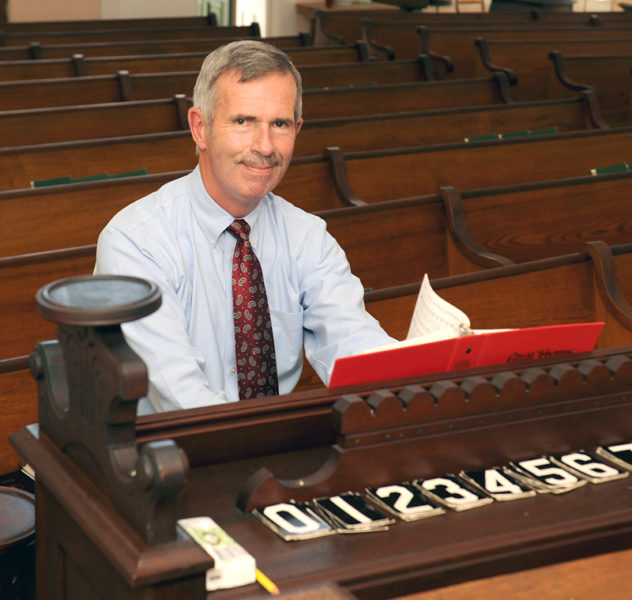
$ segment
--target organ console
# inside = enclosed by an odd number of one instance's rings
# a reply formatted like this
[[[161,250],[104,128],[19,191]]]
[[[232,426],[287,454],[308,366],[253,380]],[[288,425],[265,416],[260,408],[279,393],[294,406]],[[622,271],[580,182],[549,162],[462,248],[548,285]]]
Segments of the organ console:
[[[84,277],[54,282],[38,292],[39,313],[58,324],[58,339],[39,343],[31,356],[31,371],[38,383],[39,421],[10,436],[14,446],[36,471],[37,543],[37,582],[40,598],[205,598],[205,574],[214,562],[177,524],[180,519],[208,515],[255,558],[258,567],[290,598],[309,598],[310,590],[319,589],[323,598],[390,599],[455,583],[630,547],[632,524],[632,464],[632,346],[585,353],[334,389],[314,389],[264,400],[136,417],[136,403],[146,392],[146,367],[125,343],[119,324],[148,315],[160,305],[160,295],[153,284],[132,278]],[[263,597],[266,593],[256,582],[239,587],[208,592],[214,600]]]

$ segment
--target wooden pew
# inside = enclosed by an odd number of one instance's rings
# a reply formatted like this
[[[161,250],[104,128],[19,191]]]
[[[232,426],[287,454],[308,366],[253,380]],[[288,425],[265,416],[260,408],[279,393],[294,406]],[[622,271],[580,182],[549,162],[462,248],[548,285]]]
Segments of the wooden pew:
[[[586,91],[581,97],[530,103],[508,104],[474,107],[435,109],[423,111],[306,120],[297,139],[294,157],[320,155],[327,146],[338,146],[346,152],[463,141],[464,137],[482,136],[493,131],[503,133],[556,129],[561,132],[599,127],[601,123],[596,103],[591,101],[592,91]],[[39,132],[27,114],[21,114],[19,124],[25,126],[20,130],[17,126],[3,129],[7,143],[21,139],[29,144],[0,148],[0,171],[6,174],[1,183],[1,189],[27,188],[34,181],[64,176],[81,177],[107,172],[113,174],[141,168],[151,173],[192,168],[196,162],[193,143],[187,129],[175,131],[108,137],[109,120],[99,127],[99,119],[93,119],[94,126],[69,111],[69,116],[80,125],[81,132],[77,131],[77,140],[41,144],[33,143]],[[163,103],[157,106],[166,111],[168,124],[174,129],[178,126],[172,104]],[[69,136],[75,129],[70,121],[67,128],[56,118],[55,127]],[[42,126],[42,134],[49,138],[53,133]],[[140,127],[140,123],[129,123],[137,132]],[[100,136],[95,139],[84,139],[87,135]],[[186,112],[182,116],[186,128]],[[0,116],[0,123],[9,121]],[[28,129],[29,123],[33,128],[32,134]],[[153,128],[153,121],[145,126]]]
[[[462,191],[450,186],[442,187],[439,194],[444,206],[448,228],[454,242],[460,249],[460,254],[475,257],[483,251],[502,256],[516,263],[531,261],[574,252],[585,242],[598,239],[610,245],[620,245],[629,242],[632,229],[632,220],[626,207],[632,178],[632,172],[627,172],[585,176],[523,184]],[[467,263],[459,266],[457,262],[449,260],[451,273],[466,272],[471,267]],[[474,251],[468,251],[468,243],[474,243]]]
[[[439,81],[386,84],[363,86],[345,86],[337,88],[306,90],[303,96],[303,113],[305,118],[311,119],[327,117],[374,114],[378,112],[388,113],[427,109],[444,106],[468,106],[512,102],[506,77],[498,77],[495,73],[493,77],[456,80],[454,86]]]
[[[406,246],[416,254],[430,261],[427,270],[433,273],[455,273],[489,266],[490,260],[486,253],[501,256],[513,262],[522,262],[574,251],[583,241],[599,238],[611,244],[625,243],[631,227],[626,214],[626,190],[630,184],[630,173],[626,172],[461,191],[451,186],[441,187],[440,193],[343,208],[331,206],[327,197],[313,210],[328,221],[342,223],[341,234],[332,223],[329,228],[344,245],[350,257],[356,255],[349,250],[357,245],[357,258],[350,259],[354,270],[369,287],[383,287],[403,283],[398,279],[411,275],[388,266],[390,253],[402,245],[406,234],[399,237],[387,228],[388,215],[397,210],[403,216],[407,211],[424,210],[423,220],[419,222],[412,216],[404,219],[408,226],[431,245],[417,251],[415,239]],[[5,222],[15,223],[0,243],[0,255],[7,256],[30,252],[44,252],[68,246],[79,246],[93,244],[100,231],[116,212],[135,199],[111,192],[98,202],[84,202],[81,193],[41,193],[37,190],[30,194],[21,191],[0,194],[0,214]],[[351,215],[359,215],[359,223],[372,231],[371,254],[362,256],[364,242],[361,228],[350,236]],[[373,223],[374,215],[382,215],[386,241],[398,238],[398,244],[390,247],[388,243],[376,244],[375,237],[384,235],[380,228],[380,217]],[[448,231],[459,249],[456,256],[445,238]],[[552,213],[557,215],[552,222],[547,216]],[[301,207],[301,197],[293,201]]]
[[[363,82],[356,85],[335,86],[326,90],[305,89],[303,100],[305,116],[310,118],[350,114],[370,114],[378,112],[394,112],[408,110],[419,110],[436,106],[488,104],[510,102],[509,85],[506,77],[493,75],[481,78],[474,78],[433,86],[423,85],[436,82],[417,82],[382,84],[375,84],[366,81],[366,77],[359,68],[357,72]],[[0,82],[0,111],[75,105],[163,98],[180,94],[190,95],[197,77],[197,72],[131,74],[123,71],[116,74],[90,77],[77,77],[11,82]],[[372,67],[384,71],[382,79],[390,79],[389,72],[402,76],[399,65],[385,63],[380,66]],[[306,72],[320,70],[336,76],[331,68],[304,66],[301,70]],[[408,74],[419,73],[418,64],[409,63],[406,67]],[[364,63],[359,63],[353,66],[364,68]]]
[[[153,28],[173,28],[177,29],[183,27],[218,27],[217,16],[213,11],[204,16],[151,17],[100,19],[25,21],[8,21],[1,24],[4,31],[23,32],[78,30],[124,29]]]
[[[185,39],[166,39],[131,41],[105,42],[92,42],[69,44],[42,44],[38,42],[31,42],[27,45],[4,47],[0,48],[0,60],[19,60],[65,58],[78,54],[90,57],[101,56],[119,56],[210,51],[214,47],[233,41],[235,38],[210,38],[201,35],[199,38]],[[266,37],[265,41],[282,48],[312,47],[310,38],[308,34],[303,33],[296,36],[282,36]],[[239,36],[239,39],[264,39],[251,37]]]
[[[486,328],[515,326],[519,327],[593,320],[603,320],[606,324],[598,347],[617,346],[629,338],[632,327],[632,309],[623,295],[620,285],[625,279],[631,280],[632,257],[630,245],[612,248],[614,259],[606,245],[592,242],[583,252],[520,265],[512,265],[465,275],[433,279],[432,284],[441,296],[463,309],[470,317],[474,327]],[[367,307],[382,323],[393,336],[405,338],[419,283],[366,293]],[[34,386],[26,367],[26,357],[0,362],[0,387],[12,400],[12,406],[22,407],[21,414],[11,416],[2,423],[12,426],[34,422],[36,416]],[[10,470],[17,467],[17,456],[9,451],[5,440],[0,446],[0,464]],[[54,337],[52,324],[49,324],[50,337]]]
[[[3,335],[0,356],[1,360],[27,354],[31,351],[36,339],[46,339],[54,334],[55,327],[37,314],[35,302],[35,294],[39,288],[47,282],[74,275],[91,274],[94,267],[95,245],[82,247],[64,248],[42,253],[34,253],[9,257],[0,257],[0,269],[3,285],[11,285],[11,293],[4,294],[1,301],[2,305]]]
[[[209,52],[221,43],[199,52],[154,54],[123,56],[100,56],[86,57],[82,54],[76,54],[62,58],[31,60],[7,60],[0,62],[0,77],[2,81],[18,81],[32,79],[42,79],[75,77],[86,77],[112,74],[122,71],[138,73],[165,73],[183,71],[198,71]],[[331,69],[330,63],[353,63],[367,59],[368,55],[364,43],[360,41],[355,44],[331,48],[327,47],[320,48],[308,47],[284,50],[298,67],[310,65],[312,69]],[[306,85],[321,85],[318,81],[310,82],[310,68],[306,68]],[[350,73],[350,82],[354,81]],[[333,84],[340,83],[334,79]]]
[[[329,163],[308,158],[297,158],[276,190],[280,195],[293,199],[298,193],[308,207],[313,198],[338,194],[347,205],[357,200],[373,202],[423,195],[436,192],[440,186],[451,185],[461,190],[566,178],[590,174],[591,169],[611,166],[631,161],[632,127],[615,129],[580,131],[531,137],[449,144],[439,144],[421,147],[351,153],[343,153],[338,149],[327,150]]]
[[[321,209],[314,213],[327,221],[329,230],[343,247],[354,272],[369,288],[387,287],[409,282],[418,275],[409,271],[411,262],[422,262],[426,270],[434,276],[476,269],[511,262],[483,250],[477,253],[474,243],[468,241],[467,254],[457,257],[459,250],[446,251],[448,224],[443,202],[439,193],[400,201],[389,201],[367,205]],[[62,197],[57,205],[46,211],[47,215],[57,213],[56,226],[45,228],[45,218],[39,215],[34,221],[29,239],[21,236],[22,231],[12,232],[10,240],[3,240],[0,256],[9,257],[11,251],[27,248],[31,251],[23,254],[32,262],[49,262],[50,253],[67,247],[84,248],[95,243],[100,232],[114,214],[128,203],[115,196],[97,206],[76,202],[72,204]],[[19,206],[20,194],[13,196],[13,204],[8,195],[1,198],[0,215],[13,215],[16,220],[35,206],[32,201]],[[9,331],[11,327],[7,324],[3,349],[5,353],[12,347]],[[24,291],[27,285],[21,285],[22,302],[27,303],[36,290]],[[21,325],[14,332],[15,339],[22,337]],[[401,233],[402,219],[409,229]],[[608,237],[618,241],[614,233],[608,232]],[[454,268],[449,264],[453,257],[456,262]],[[12,259],[9,263],[14,264],[17,259]],[[372,252],[365,251],[368,245]]]
[[[145,74],[131,74],[126,70],[114,74],[90,77],[79,77],[40,79],[12,82],[0,81],[0,111],[39,108],[60,107],[117,102],[128,102],[138,100],[160,99],[180,94],[190,97],[198,72],[153,73]]]
[[[545,27],[524,27],[482,25],[470,27],[439,27],[426,24],[413,25],[406,22],[384,22],[367,19],[362,22],[363,38],[374,57],[384,59],[405,58],[421,53],[427,53],[437,57],[437,71],[440,76],[446,76],[446,66],[456,77],[469,77],[480,73],[479,62],[474,43],[479,36],[491,41],[516,40],[612,40],[629,38],[630,27],[623,26],[615,29],[573,25],[560,25]]]
[[[632,37],[628,35],[627,39],[597,40],[588,40],[522,41],[510,39],[506,40],[492,41],[482,38],[476,40],[483,68],[492,71],[501,70],[506,73],[513,85],[512,96],[520,101],[558,97],[576,91],[562,84],[557,77],[552,76],[554,69],[549,56],[553,51],[558,55],[584,55],[619,56],[632,54]],[[618,78],[612,77],[612,83],[605,77],[600,85],[594,85],[600,104],[605,102],[609,87],[614,85],[620,89],[629,90],[629,61],[613,67],[613,76],[619,66]],[[625,121],[608,121],[613,126],[625,123]],[[611,102],[607,102],[607,107],[610,112]],[[601,73],[599,66],[594,72]],[[604,74],[608,72],[606,67]]]
[[[484,329],[515,327],[523,327],[603,320],[606,324],[597,344],[598,348],[616,347],[629,343],[632,327],[632,307],[629,302],[632,276],[632,244],[609,247],[601,242],[588,242],[580,252],[534,261],[431,280],[432,285],[441,297],[463,310],[470,318],[472,327]],[[418,283],[367,293],[365,299],[369,310],[394,337],[405,338],[419,287]]]
[[[496,575],[583,557],[561,571],[566,574],[583,569],[580,583],[593,576],[589,590],[625,588],[620,567],[630,556],[629,543],[631,517],[629,479],[585,486],[566,495],[542,494],[515,502],[499,502],[478,510],[445,514],[415,523],[394,522],[388,530],[368,536],[346,535],[289,544],[262,527],[240,500],[257,492],[258,505],[265,506],[294,497],[299,501],[403,481],[507,464],[511,461],[626,442],[630,439],[629,347],[584,355],[385,382],[379,390],[375,386],[350,389],[356,396],[337,403],[341,390],[290,395],[261,403],[172,413],[124,421],[137,427],[126,441],[133,462],[137,447],[152,451],[150,443],[184,452],[191,466],[181,478],[183,494],[166,531],[175,531],[175,515],[211,514],[230,535],[240,540],[287,596],[386,598],[402,590],[419,598],[455,596],[439,587],[482,577],[485,592],[476,598],[494,596]],[[91,449],[90,455],[103,456],[106,425],[101,414],[112,405],[107,395],[93,435],[81,437],[81,426],[54,434],[56,418],[42,422],[43,436],[30,427],[11,437],[20,454],[40,472],[38,522],[41,526],[39,561],[45,590],[54,590],[63,585],[62,567],[47,560],[54,548],[68,547],[67,568],[72,572],[85,562],[85,588],[103,589],[103,571],[110,572],[122,600],[140,596],[162,598],[186,596],[192,600],[205,598],[204,577],[209,560],[192,540],[182,537],[154,546],[147,543],[129,515],[121,486],[109,486],[103,473],[114,470],[105,459],[98,470],[74,460],[62,448],[81,444]],[[158,552],[165,558],[156,569],[162,579],[137,582],[135,564],[144,564]],[[261,598],[260,587],[254,583],[239,589],[213,592],[217,600]],[[534,587],[547,593],[543,581],[558,590],[557,581],[548,575]],[[584,588],[562,585],[568,598]],[[103,526],[87,530],[83,524],[102,520]],[[120,547],[131,547],[132,558],[121,556]],[[134,497],[134,509],[148,506]],[[83,600],[82,594],[70,594],[67,600]],[[91,405],[85,401],[78,406],[87,412]],[[376,546],[383,555],[375,562]],[[96,561],[84,561],[87,551]],[[598,570],[605,560],[607,572]],[[86,540],[79,548],[76,539]]]
[[[508,133],[527,130],[533,131],[556,127],[559,132],[605,127],[605,123],[600,116],[599,107],[592,92],[588,90],[577,97],[530,103],[510,103],[504,104],[439,107],[421,111],[313,119],[307,119],[297,139],[295,157],[321,153],[325,146],[333,146],[327,140],[335,141],[335,145],[347,152],[462,141],[466,137],[482,136],[494,132]]]
[[[554,29],[543,32],[516,29],[498,30],[483,29],[461,30],[441,30],[420,26],[417,31],[421,41],[419,47],[434,59],[437,77],[453,76],[462,77],[481,73],[481,59],[476,47],[476,39],[483,38],[491,42],[514,40],[518,43],[531,42],[551,45],[548,49],[559,44],[575,41],[580,42],[584,41],[605,42],[629,38],[628,27],[614,30],[597,28],[587,29]]]
[[[445,274],[449,269],[443,249],[447,236],[441,225],[441,204],[436,196],[429,201],[424,199],[408,202],[347,208],[321,212],[321,216],[327,220],[330,231],[342,243],[355,273],[375,284],[392,284],[408,280],[410,263],[423,256],[425,269],[430,273]],[[26,356],[37,341],[54,337],[54,326],[36,314],[34,299],[37,289],[49,282],[66,276],[90,273],[94,262],[94,244],[78,247],[11,257],[0,258],[0,280],[14,290],[0,301],[3,336],[0,351],[0,397],[11,397],[12,404],[22,407],[20,411],[12,410],[9,419],[4,421],[8,428],[23,426],[32,416],[35,404],[34,385],[30,378]],[[78,218],[73,220],[71,216],[61,215],[59,219],[60,227],[72,224],[82,230],[94,220],[93,212],[87,207],[76,207]],[[393,268],[393,238],[401,239],[401,221],[403,217],[411,227],[407,243],[398,244],[396,250],[398,270]],[[317,385],[316,377],[311,368],[306,368],[302,387]],[[0,442],[0,470],[6,465],[8,459]],[[501,258],[483,256],[482,258],[495,264],[504,264]],[[357,243],[360,238],[371,244],[372,252],[368,256],[365,245]],[[112,194],[112,202],[117,202]]]
[[[462,190],[574,177],[589,174],[591,168],[604,167],[626,162],[629,152],[632,129],[621,129],[563,133],[529,138],[449,144],[440,144],[423,147],[345,154],[335,149],[328,150],[327,157],[296,157],[276,192],[312,211],[361,201],[370,203],[435,193],[440,186],[451,185]],[[50,219],[44,207],[67,206],[69,216],[90,206],[104,206],[105,199],[115,199],[119,207],[150,192],[166,182],[182,174],[181,170],[125,179],[100,181],[1,193],[8,208],[15,202],[25,210],[23,223],[30,225],[37,215],[42,215],[44,228]],[[24,232],[17,226],[6,234],[5,241],[29,240],[28,229]],[[11,218],[13,208],[6,213],[6,220]],[[73,220],[67,219],[62,222],[72,226]],[[103,223],[102,219],[97,221],[96,228]],[[15,252],[15,248],[2,253]]]
[[[461,190],[528,183],[537,180],[543,181],[588,175],[591,168],[608,166],[624,162],[629,153],[632,128],[589,132],[576,132],[526,139],[439,145],[417,148],[344,154],[332,148],[327,156],[294,158],[284,178],[275,191],[306,210],[317,211],[340,206],[387,201],[436,193],[440,187],[451,185]],[[1,256],[59,247],[55,230],[47,226],[55,219],[59,233],[74,244],[91,243],[107,218],[126,204],[147,194],[187,171],[177,171],[120,179],[0,192],[0,208],[3,220],[16,223],[3,235]],[[29,233],[34,230],[48,232],[34,239]]]
[[[158,26],[149,26],[137,28],[131,23],[121,28],[79,29],[62,30],[30,31],[22,31],[0,30],[0,46],[23,46],[33,41],[37,41],[43,44],[60,44],[102,41],[153,40],[168,37],[172,39],[194,39],[204,35],[210,38],[237,38],[241,36],[254,37],[261,37],[261,31],[258,23],[254,22],[250,25],[238,26],[230,26],[186,25],[175,27],[162,25]]]
[[[598,348],[618,347],[629,343],[632,327],[632,284],[632,243],[609,247],[600,240],[585,243],[582,251],[519,264],[496,267],[469,273],[431,279],[432,286],[442,298],[463,310],[469,317],[473,328],[481,329],[516,328],[594,321],[603,321],[605,325],[597,344]],[[365,302],[368,310],[394,338],[402,339],[406,337],[420,286],[419,282],[365,293]],[[313,375],[307,372],[300,389],[308,389],[318,384]]]
[[[432,277],[463,273],[516,262],[526,262],[578,250],[585,241],[598,238],[610,244],[621,244],[628,240],[632,224],[628,216],[626,191],[632,180],[632,173],[625,173],[464,192],[460,194],[453,188],[445,188],[438,194],[358,206],[317,211],[347,254],[352,270],[368,288],[379,289],[410,283],[427,272]],[[96,217],[89,208],[75,206],[75,220],[69,205],[59,217],[60,231],[54,233],[53,250],[0,258],[0,274],[4,285],[12,291],[1,313],[3,337],[0,358],[27,353],[38,337],[44,334],[36,317],[32,300],[44,276],[53,280],[64,277],[68,269],[83,269],[94,253],[94,246],[86,245],[61,249],[59,240],[65,237],[68,244],[74,243],[73,229],[80,230],[83,237],[94,241],[109,219],[122,206],[112,199],[108,212],[101,206]],[[47,237],[46,230],[39,226],[31,238]],[[555,213],[555,222],[551,223],[548,216]]]
[[[609,245],[623,245],[629,242],[632,222],[628,209],[628,193],[632,179],[632,171],[621,174],[599,175],[529,184],[459,191],[452,187],[445,187],[437,194],[317,212],[327,221],[329,231],[339,240],[349,259],[352,269],[370,289],[376,289],[410,283],[411,276],[421,278],[423,272],[411,273],[410,267],[415,264],[431,277],[454,275],[515,263],[523,263],[576,252],[588,241],[599,240]]]
[[[5,256],[50,251],[62,247],[95,244],[98,233],[110,217],[126,205],[154,191],[169,181],[186,174],[187,170],[165,172],[141,176],[30,189],[15,190],[10,192],[0,192],[0,211],[3,217],[25,225],[30,222],[33,227],[7,228],[6,243],[0,251],[0,257]],[[60,235],[66,237],[67,243],[59,244]],[[37,236],[31,235],[31,231],[39,231]],[[49,229],[44,228],[48,219]]]
[[[612,14],[608,12],[590,13],[572,13],[556,14],[542,11],[491,13],[434,13],[426,11],[415,13],[404,13],[396,11],[356,11],[352,13],[330,12],[299,6],[299,13],[303,13],[311,22],[309,29],[316,44],[342,44],[362,38],[362,19],[385,23],[402,21],[417,25],[424,25],[446,29],[474,27],[519,27],[537,29],[545,29],[550,27],[577,26],[596,28],[619,27],[632,21],[628,15],[620,19],[621,13]]]
[[[191,102],[184,94],[175,94],[172,99],[161,99],[59,106],[41,108],[0,111],[0,147],[87,139],[186,129],[188,125],[186,115]],[[417,94],[418,86],[395,86],[368,91],[379,105],[368,102],[350,107],[349,112],[361,110],[361,116],[369,117],[372,113],[371,109],[380,111],[397,110],[406,102],[409,108],[404,111],[445,108],[460,105],[468,101],[473,105],[487,105],[499,102],[510,103],[510,97],[505,94],[508,88],[504,75],[460,81],[452,80],[422,87],[422,94]],[[318,109],[322,115],[324,106],[339,116],[344,106],[334,101],[328,101],[326,96],[358,98],[353,91],[346,88],[316,94],[324,103]],[[317,102],[309,101],[314,91],[306,90],[306,118],[313,120],[313,109]],[[599,127],[598,107],[589,101],[587,107],[590,118]],[[405,93],[411,93],[411,99],[407,102]],[[66,80],[72,89],[74,80]],[[43,85],[39,90],[44,91],[47,86]],[[394,132],[393,139],[399,135]]]
[[[0,111],[0,148],[21,145],[60,142],[117,136],[124,136],[171,131],[188,130],[187,112],[191,103],[185,94],[177,94],[170,98],[168,97],[152,100],[140,100],[125,102],[85,104],[56,107]]]
[[[557,51],[553,51],[548,55],[553,62],[556,80],[572,92],[589,88],[594,89],[600,105],[603,109],[604,120],[613,125],[624,125],[632,123],[632,103],[630,98],[632,86],[632,53],[611,56],[602,54],[598,55],[570,55]]]

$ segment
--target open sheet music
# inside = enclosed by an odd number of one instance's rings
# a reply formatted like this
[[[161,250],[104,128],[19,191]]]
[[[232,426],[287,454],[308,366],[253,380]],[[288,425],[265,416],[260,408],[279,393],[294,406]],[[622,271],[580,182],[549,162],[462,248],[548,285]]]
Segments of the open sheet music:
[[[370,349],[366,353],[401,347],[416,345],[467,335],[498,330],[472,330],[469,317],[457,307],[446,301],[435,292],[431,285],[427,274],[425,274],[419,292],[406,339],[402,341]]]
[[[469,317],[461,310],[443,299],[433,290],[427,275],[424,275],[406,339],[401,341],[371,349],[359,355],[341,358],[336,361],[329,386],[334,387],[487,365],[560,356],[592,350],[603,327],[603,322],[566,324],[518,329],[472,329]]]

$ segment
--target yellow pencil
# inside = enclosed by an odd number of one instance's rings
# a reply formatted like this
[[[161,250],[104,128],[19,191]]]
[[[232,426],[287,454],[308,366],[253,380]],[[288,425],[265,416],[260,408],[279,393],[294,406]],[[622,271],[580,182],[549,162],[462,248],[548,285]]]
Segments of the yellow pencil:
[[[256,579],[259,584],[267,591],[271,594],[276,595],[280,594],[279,588],[261,571],[257,567],[256,572]]]

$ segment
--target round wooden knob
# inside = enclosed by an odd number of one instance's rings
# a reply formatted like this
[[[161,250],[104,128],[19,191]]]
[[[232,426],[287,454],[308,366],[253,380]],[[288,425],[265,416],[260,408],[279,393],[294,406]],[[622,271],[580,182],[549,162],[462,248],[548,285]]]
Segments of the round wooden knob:
[[[150,314],[161,306],[161,294],[156,284],[140,278],[111,275],[88,276],[70,277],[49,283],[38,290],[36,297],[39,312],[44,318],[60,324],[83,326],[108,326],[139,319]]]
[[[33,539],[35,534],[35,513],[34,496],[28,492],[10,487],[0,486],[0,557],[18,545],[27,543]]]

